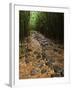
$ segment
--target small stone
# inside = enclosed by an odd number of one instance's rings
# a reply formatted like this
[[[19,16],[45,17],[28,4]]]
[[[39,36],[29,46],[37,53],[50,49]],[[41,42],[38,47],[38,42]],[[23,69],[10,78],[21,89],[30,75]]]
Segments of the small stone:
[[[46,65],[50,65],[54,62],[50,59],[46,59],[45,65],[46,63]]]
[[[31,72],[31,75],[34,75],[38,73],[38,70],[33,69]]]
[[[53,69],[53,66],[51,62],[45,62],[45,66],[46,65],[52,69]]]
[[[55,72],[58,73],[62,73],[63,71],[63,69],[61,67],[57,66],[53,66]]]
[[[46,57],[46,63],[47,61],[50,65],[51,64],[55,62],[53,59],[47,59]]]
[[[44,66],[44,63],[40,63],[36,64],[36,66],[40,68]]]
[[[41,72],[42,74],[47,72],[47,70],[46,69],[42,69]]]
[[[53,65],[47,62],[45,64],[52,69],[53,69]]]

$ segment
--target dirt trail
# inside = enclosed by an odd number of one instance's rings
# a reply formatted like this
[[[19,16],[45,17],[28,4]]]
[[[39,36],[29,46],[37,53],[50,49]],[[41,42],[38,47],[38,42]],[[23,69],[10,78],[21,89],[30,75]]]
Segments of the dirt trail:
[[[21,45],[19,48],[19,53],[20,51],[19,56],[19,77],[20,79],[35,78],[40,78],[55,77],[63,77],[64,75],[64,52],[63,45],[56,44],[51,40],[44,37],[43,35],[36,31],[33,31],[29,34],[31,35],[24,40],[24,43],[21,48]]]

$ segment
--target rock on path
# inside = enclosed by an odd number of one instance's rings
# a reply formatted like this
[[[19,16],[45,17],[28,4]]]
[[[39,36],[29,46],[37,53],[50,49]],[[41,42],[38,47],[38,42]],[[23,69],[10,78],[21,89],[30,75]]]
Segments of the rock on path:
[[[24,49],[23,47],[24,51],[24,57],[20,58],[20,63],[19,67],[20,65],[19,71],[20,79],[27,78],[26,74],[27,75],[31,78],[37,78],[42,77],[40,78],[45,77],[63,77],[64,75],[64,62],[63,49],[62,49],[58,46],[56,45],[58,44],[54,44],[50,39],[48,39],[38,32],[37,31],[33,31],[29,34],[31,35],[25,39],[24,44]],[[25,71],[22,71],[22,67],[23,69]],[[24,61],[24,65],[23,67],[23,63]],[[28,42],[27,40],[28,38]],[[20,48],[21,50],[21,47]]]

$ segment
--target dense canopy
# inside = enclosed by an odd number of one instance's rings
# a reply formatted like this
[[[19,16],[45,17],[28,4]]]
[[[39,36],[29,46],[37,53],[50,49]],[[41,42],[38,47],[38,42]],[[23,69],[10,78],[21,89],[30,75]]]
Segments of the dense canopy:
[[[61,43],[63,43],[64,39],[64,13],[52,12],[45,12],[31,11],[20,11],[19,14],[19,33],[20,41],[22,42],[26,36],[28,36],[30,32],[30,31],[34,30],[32,31],[37,31],[44,35],[46,37],[51,39],[56,40]]]

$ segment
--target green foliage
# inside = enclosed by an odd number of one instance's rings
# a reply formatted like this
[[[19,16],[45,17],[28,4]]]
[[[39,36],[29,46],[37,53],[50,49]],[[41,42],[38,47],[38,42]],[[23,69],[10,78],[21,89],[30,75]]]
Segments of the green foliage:
[[[64,36],[63,38],[64,34],[64,14],[62,13],[49,13],[48,16],[49,17],[47,21],[48,25],[48,30],[49,34],[48,32],[49,37],[53,38],[54,40],[58,40],[59,42],[63,42]]]
[[[31,30],[35,29],[37,19],[39,12],[33,11],[31,12],[30,13],[30,28]]]
[[[30,31],[31,30],[35,30],[43,34],[45,37],[53,39],[63,43],[64,41],[64,13],[49,12],[45,12],[31,11],[32,12],[26,11],[20,11],[19,14],[19,22],[20,28],[19,26],[20,31],[19,34],[21,43],[24,39],[24,38],[28,36]]]
[[[62,13],[58,13],[44,12],[40,12],[37,16],[36,22],[35,29],[36,30],[40,32],[45,36],[55,40],[58,40],[59,42],[63,42],[64,38],[64,14]]]
[[[29,32],[29,24],[30,16],[30,12],[28,11],[19,11],[19,37],[21,38],[19,38],[21,42],[24,40],[24,37],[28,36]]]

